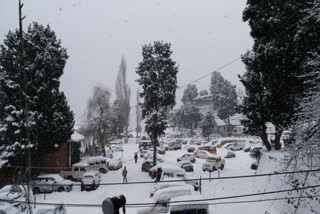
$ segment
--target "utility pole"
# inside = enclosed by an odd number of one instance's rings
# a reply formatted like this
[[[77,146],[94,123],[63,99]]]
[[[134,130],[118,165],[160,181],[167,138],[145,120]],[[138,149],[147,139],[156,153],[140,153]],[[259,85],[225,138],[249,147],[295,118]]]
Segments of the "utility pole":
[[[31,190],[29,184],[30,186],[31,174],[31,146],[30,142],[29,125],[28,110],[27,89],[27,77],[26,72],[24,66],[24,50],[23,29],[23,20],[26,18],[22,14],[23,3],[19,0],[19,6],[18,4],[19,12],[19,56],[20,66],[19,64],[20,69],[21,83],[24,86],[21,86],[22,96],[23,101],[21,101],[22,105],[23,115],[23,127],[25,130],[25,136],[23,136],[23,141],[25,141],[27,153],[27,163],[28,167],[26,168],[27,192],[28,192],[27,197],[26,197],[29,214],[32,214],[32,207],[30,201],[30,194]]]

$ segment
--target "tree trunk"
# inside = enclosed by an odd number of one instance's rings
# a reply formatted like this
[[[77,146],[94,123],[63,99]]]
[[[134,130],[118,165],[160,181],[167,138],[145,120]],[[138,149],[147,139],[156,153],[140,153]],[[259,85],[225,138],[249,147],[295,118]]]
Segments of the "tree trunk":
[[[266,130],[265,128],[262,132],[261,136],[260,136],[263,142],[263,143],[267,149],[269,151],[270,151],[272,147],[271,146],[270,142],[268,141],[268,137],[266,131]]]
[[[153,141],[153,166],[157,165],[157,142],[158,142],[157,138],[154,138]]]
[[[275,144],[275,150],[279,150],[281,148],[281,144],[280,141],[283,131],[281,128],[276,127],[275,138],[274,142]]]

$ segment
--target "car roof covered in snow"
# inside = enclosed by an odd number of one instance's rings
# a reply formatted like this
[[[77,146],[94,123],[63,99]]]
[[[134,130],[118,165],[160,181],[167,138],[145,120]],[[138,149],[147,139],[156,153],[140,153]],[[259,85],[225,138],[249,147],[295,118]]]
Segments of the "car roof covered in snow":
[[[186,195],[191,195],[192,186],[188,185],[184,185],[182,186],[174,186],[165,188],[160,190],[155,193],[154,198],[157,201],[164,201],[169,200],[175,197],[176,197],[180,196],[178,194],[185,191]]]
[[[85,176],[96,176],[94,175],[101,173],[99,171],[95,170],[91,170],[86,172],[83,174],[83,178]]]
[[[222,156],[210,154],[207,158],[207,159],[210,158],[220,159],[221,157]]]
[[[172,199],[171,202],[174,202],[170,205],[172,206],[183,205],[192,205],[190,206],[197,205],[208,205],[208,201],[205,201],[206,197],[202,195],[187,195],[183,196],[179,196]],[[190,202],[190,201],[194,201],[195,202]],[[201,201],[196,201],[199,200]]]
[[[163,171],[172,171],[172,172],[174,171],[182,173],[186,172],[185,171],[176,165],[166,164],[159,164],[155,166],[150,169],[152,172],[152,170],[156,170],[160,167],[161,167]]]
[[[71,166],[78,167],[86,167],[90,165],[86,162],[79,162],[74,164]]]
[[[40,175],[36,178],[54,178],[56,180],[64,180],[63,177],[62,177],[58,174],[43,174],[41,175]]]

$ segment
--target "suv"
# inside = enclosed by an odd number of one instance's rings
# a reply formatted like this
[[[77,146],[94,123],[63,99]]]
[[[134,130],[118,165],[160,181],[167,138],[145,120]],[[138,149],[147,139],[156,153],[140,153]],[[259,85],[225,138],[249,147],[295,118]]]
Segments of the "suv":
[[[89,157],[87,160],[88,164],[89,164],[91,169],[96,170],[97,170],[101,173],[107,173],[108,171],[108,165],[106,159],[107,158],[101,157],[97,156],[99,157]]]
[[[207,158],[205,163],[203,163],[202,168],[203,171],[207,171],[211,172],[217,170],[219,167],[222,171],[224,168],[225,164],[225,160],[223,159],[219,156],[214,156],[212,155],[208,157]]]
[[[177,158],[177,162],[184,161],[190,161],[191,163],[195,163],[196,160],[193,155],[189,153],[190,154],[187,153]]]
[[[62,171],[61,170],[60,175],[64,178],[66,178],[72,180],[80,181],[84,173],[90,169],[90,165],[87,163],[80,162],[78,163],[73,164],[71,169]]]
[[[47,192],[45,193],[57,191],[60,192],[66,191],[68,192],[72,190],[73,183],[70,181],[63,178],[59,175],[55,174],[46,174],[38,176],[36,180],[32,182],[33,190],[34,194],[40,193],[43,192]]]
[[[84,174],[81,180],[81,191],[83,191],[85,189],[95,190],[100,184],[101,176],[99,171],[89,171]]]

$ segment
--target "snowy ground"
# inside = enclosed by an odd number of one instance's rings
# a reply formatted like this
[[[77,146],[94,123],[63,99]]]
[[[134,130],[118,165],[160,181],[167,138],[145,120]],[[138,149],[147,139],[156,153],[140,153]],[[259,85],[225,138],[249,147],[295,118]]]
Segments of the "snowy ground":
[[[47,194],[45,201],[42,194],[37,196],[37,202],[64,203],[95,204],[101,204],[104,198],[124,194],[127,199],[127,203],[140,203],[148,199],[152,184],[139,184],[129,185],[105,186],[100,186],[97,190],[88,192],[85,191],[81,192],[79,186],[75,186],[71,192],[55,193]],[[246,194],[268,191],[291,188],[278,181],[284,178],[281,176],[274,176],[270,177],[259,177],[211,181],[202,181],[202,194],[209,198]],[[250,164],[252,163],[252,159],[249,154],[242,151],[238,151],[235,158],[226,160],[225,170],[221,171],[221,176],[225,176],[248,175],[258,173],[267,173],[276,171],[280,171],[280,160],[281,154],[274,152],[263,156],[258,170],[254,171],[250,169]],[[270,201],[257,203],[243,204],[210,205],[210,213],[228,214],[241,213],[249,214],[282,213],[291,208],[283,201]],[[151,180],[147,173],[141,172],[141,166],[143,159],[140,157],[136,165],[133,160],[134,152],[138,151],[138,144],[132,142],[124,145],[123,158],[128,170],[128,181],[149,181]],[[102,213],[101,208],[87,207],[89,208],[77,207],[67,207],[68,214],[73,214]],[[101,183],[116,182],[122,182],[121,170],[116,171],[110,171],[106,174],[102,175]],[[208,172],[204,173],[201,169],[204,160],[198,159],[194,165],[194,172],[186,174],[196,177],[209,177]],[[182,149],[177,151],[168,151],[164,156],[164,161],[176,164],[176,158],[187,151]],[[249,198],[233,199],[226,200],[226,201],[245,200],[254,200],[258,199],[278,197],[283,195],[275,194],[277,195],[258,196]],[[224,149],[218,149],[218,155],[224,156],[228,152]],[[128,208],[126,213],[131,214],[136,213],[136,208]],[[214,172],[211,177],[216,177],[218,172]],[[36,208],[44,208],[44,206],[39,206]],[[221,201],[211,201],[214,202],[223,202]]]

